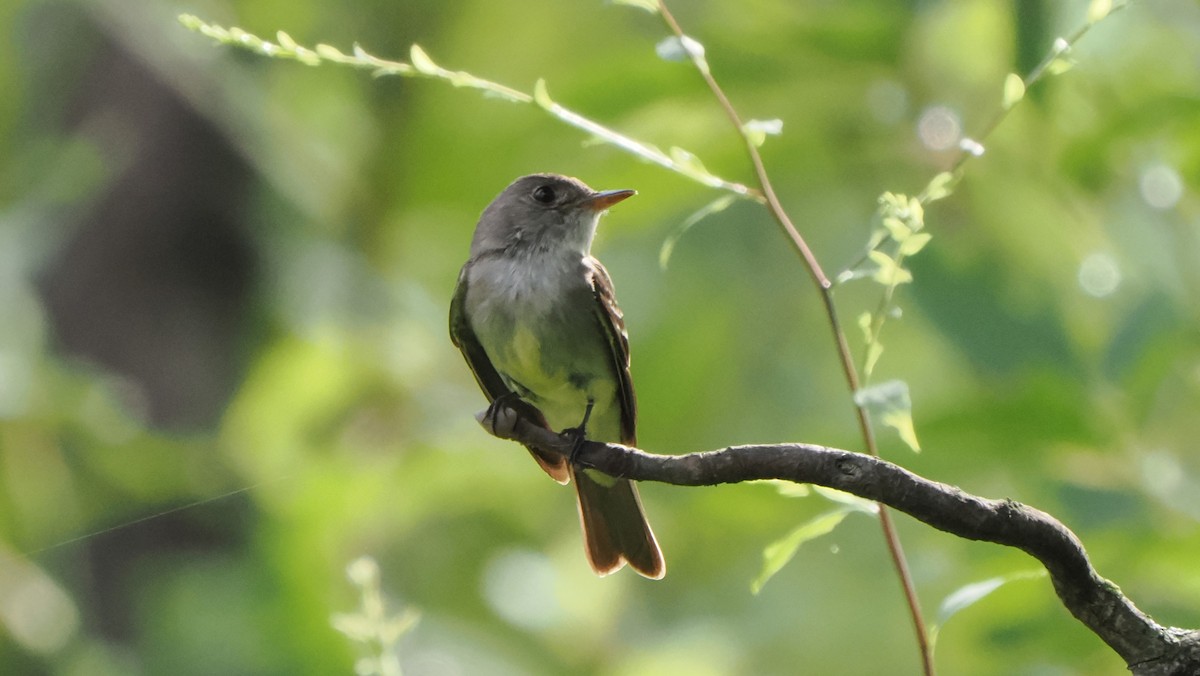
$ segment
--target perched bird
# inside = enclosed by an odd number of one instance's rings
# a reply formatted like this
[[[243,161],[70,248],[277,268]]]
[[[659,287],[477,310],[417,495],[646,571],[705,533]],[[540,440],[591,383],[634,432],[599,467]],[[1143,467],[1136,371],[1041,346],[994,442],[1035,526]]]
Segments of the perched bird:
[[[572,430],[590,440],[636,445],[636,401],[631,379],[628,339],[608,272],[589,252],[600,217],[609,207],[635,194],[633,190],[594,191],[578,179],[552,174],[522,176],[502,191],[484,210],[474,232],[469,257],[460,274],[450,310],[450,333],[493,407],[504,403],[556,432]],[[661,551],[644,515],[637,490],[631,481],[575,466],[565,458],[530,448],[535,460],[553,478],[563,484],[574,479],[588,560],[597,574],[606,575],[629,563],[640,575],[659,580],[666,573]]]

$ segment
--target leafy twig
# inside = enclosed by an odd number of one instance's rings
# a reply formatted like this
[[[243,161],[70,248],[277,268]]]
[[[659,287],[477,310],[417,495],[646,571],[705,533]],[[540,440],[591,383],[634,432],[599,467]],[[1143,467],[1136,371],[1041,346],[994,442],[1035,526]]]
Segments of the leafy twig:
[[[868,276],[873,277],[885,287],[880,303],[865,326],[866,348],[863,369],[864,379],[868,379],[883,349],[880,340],[883,327],[893,308],[892,301],[897,285],[911,281],[911,275],[904,266],[904,259],[920,250],[928,243],[929,235],[921,232],[916,241],[909,237],[924,226],[923,207],[952,194],[967,162],[984,154],[986,147],[984,143],[1025,96],[1027,90],[1048,76],[1064,73],[1074,65],[1069,56],[1073,48],[1097,23],[1127,6],[1124,0],[1092,0],[1084,23],[1066,37],[1057,37],[1044,58],[1024,78],[1012,72],[1007,75],[1002,88],[1001,105],[977,135],[962,138],[959,142],[959,154],[949,169],[934,176],[918,196],[911,197],[901,194],[885,193],[880,199],[880,226],[874,230],[862,257],[836,278],[838,283]],[[869,272],[863,269],[868,265],[872,266]]]
[[[667,152],[619,133],[559,104],[551,99],[544,81],[539,80],[531,94],[461,71],[449,70],[439,65],[418,45],[411,45],[408,62],[384,59],[371,54],[356,43],[351,54],[347,54],[328,44],[318,44],[313,49],[300,45],[284,31],[277,32],[275,42],[271,42],[237,27],[228,28],[205,22],[192,14],[178,17],[181,24],[222,44],[238,47],[272,58],[292,60],[311,66],[332,63],[367,70],[375,77],[391,76],[436,79],[448,82],[453,86],[479,90],[485,95],[520,104],[535,104],[559,120],[629,153],[708,186],[727,191],[738,197],[761,202],[765,199],[758,190],[717,176],[708,171],[696,156],[682,148],[672,147]]]
[[[355,560],[347,566],[347,577],[360,591],[360,608],[352,613],[337,613],[330,619],[333,627],[353,641],[366,647],[372,655],[360,659],[356,664],[355,671],[359,676],[402,676],[396,646],[403,635],[412,630],[419,620],[420,614],[412,609],[406,609],[398,615],[389,616],[382,590],[379,566],[372,557],[364,556]]]

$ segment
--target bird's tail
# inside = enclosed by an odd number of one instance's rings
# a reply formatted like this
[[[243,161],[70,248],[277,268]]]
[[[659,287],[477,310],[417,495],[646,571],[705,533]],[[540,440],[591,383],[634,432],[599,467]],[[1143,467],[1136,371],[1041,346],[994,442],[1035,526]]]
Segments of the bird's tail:
[[[661,579],[665,574],[665,564],[658,544],[644,514],[636,487],[631,481],[612,477],[594,470],[579,469],[569,465],[576,487],[579,510],[589,562],[597,574],[606,575],[619,569],[627,562],[640,574],[650,579]]]

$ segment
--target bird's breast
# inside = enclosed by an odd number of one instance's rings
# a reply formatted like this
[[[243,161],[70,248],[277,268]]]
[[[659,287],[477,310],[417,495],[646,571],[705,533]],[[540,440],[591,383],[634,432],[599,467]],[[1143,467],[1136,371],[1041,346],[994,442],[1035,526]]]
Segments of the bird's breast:
[[[567,263],[542,264],[505,258],[478,261],[471,274],[466,301],[473,329],[496,369],[512,390],[538,407],[555,429],[577,425],[590,398],[598,408],[609,409],[615,400],[616,392],[605,335],[595,320],[592,294],[581,261],[572,266]]]

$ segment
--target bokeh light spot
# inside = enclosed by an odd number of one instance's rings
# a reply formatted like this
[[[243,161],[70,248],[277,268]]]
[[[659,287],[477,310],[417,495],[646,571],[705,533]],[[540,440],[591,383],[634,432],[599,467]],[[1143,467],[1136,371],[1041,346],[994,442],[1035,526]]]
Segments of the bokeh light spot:
[[[962,130],[960,118],[956,112],[945,106],[933,106],[924,110],[920,116],[917,126],[918,136],[924,146],[933,151],[944,151],[955,147],[961,138]]]
[[[1089,255],[1081,262],[1078,273],[1078,282],[1083,291],[1089,295],[1099,298],[1107,297],[1116,291],[1121,281],[1121,274],[1116,261],[1110,254],[1097,252]]]
[[[1173,168],[1163,164],[1158,164],[1147,168],[1141,173],[1139,184],[1140,193],[1148,205],[1155,209],[1166,210],[1174,207],[1182,197],[1183,191],[1183,183],[1177,171]]]

